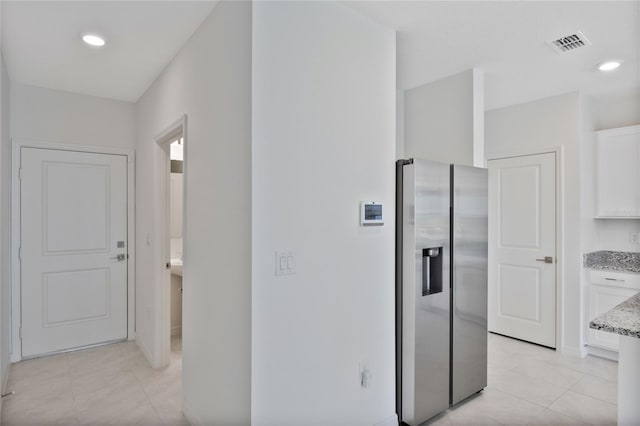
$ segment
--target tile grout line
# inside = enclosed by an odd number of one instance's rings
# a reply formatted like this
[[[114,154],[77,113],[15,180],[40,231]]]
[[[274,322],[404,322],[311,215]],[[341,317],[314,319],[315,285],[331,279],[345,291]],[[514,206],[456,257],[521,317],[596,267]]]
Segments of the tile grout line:
[[[67,371],[69,382],[70,390],[73,400],[75,416],[78,425],[81,425],[78,407],[78,402],[75,393],[73,389],[73,378],[71,374],[71,361],[67,353],[65,353],[65,357],[67,366]]]

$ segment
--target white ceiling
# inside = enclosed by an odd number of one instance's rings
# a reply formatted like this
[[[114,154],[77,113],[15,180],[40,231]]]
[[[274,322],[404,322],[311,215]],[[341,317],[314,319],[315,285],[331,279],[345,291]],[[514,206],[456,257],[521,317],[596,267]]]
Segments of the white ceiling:
[[[485,102],[487,110],[576,90],[598,97],[640,94],[640,2],[636,1],[437,1],[354,1],[347,4],[385,26],[397,30],[397,88],[409,89],[476,67],[485,71]],[[559,55],[546,45],[546,41],[570,34],[580,29],[594,45]],[[623,66],[610,74],[604,74],[595,70],[595,65],[608,58],[618,58],[624,61]]]
[[[388,27],[398,30],[398,88],[408,89],[476,67],[485,71],[485,99],[487,110],[575,90],[597,97],[640,94],[640,1],[347,1],[349,6]],[[135,102],[144,92],[215,6],[216,1],[2,1],[2,49],[11,79],[20,83]],[[544,43],[548,40],[572,33],[581,29],[594,45],[559,56]],[[100,50],[83,46],[79,38],[81,32],[103,33],[108,39],[108,45]],[[609,74],[598,73],[593,66],[607,58],[620,58],[625,62],[620,69]]]
[[[2,1],[2,51],[11,80],[20,83],[134,102],[140,97],[208,15],[216,3],[211,1]],[[108,43],[103,49],[89,48],[81,42],[79,35],[84,32],[96,32],[108,38]]]

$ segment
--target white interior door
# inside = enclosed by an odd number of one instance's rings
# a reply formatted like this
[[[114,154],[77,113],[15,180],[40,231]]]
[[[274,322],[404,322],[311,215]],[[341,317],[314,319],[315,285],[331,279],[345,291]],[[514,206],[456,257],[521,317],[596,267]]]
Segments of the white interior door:
[[[489,175],[489,276],[488,325],[490,331],[551,347],[556,347],[556,166],[555,153],[540,154],[492,160],[488,161]]]
[[[20,173],[21,217],[21,311],[22,357],[28,357],[120,339],[127,338],[127,156],[21,147]]]

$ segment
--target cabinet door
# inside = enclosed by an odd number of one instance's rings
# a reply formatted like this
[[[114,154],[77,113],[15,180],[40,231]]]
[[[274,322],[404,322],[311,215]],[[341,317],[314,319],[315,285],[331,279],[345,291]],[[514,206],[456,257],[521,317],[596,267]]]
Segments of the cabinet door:
[[[640,125],[624,128],[614,129],[598,132],[597,137],[597,217],[640,217]]]
[[[595,285],[591,284],[589,290],[589,321],[611,309],[637,293],[639,290],[607,286]],[[618,351],[619,341],[619,337],[617,334],[589,329],[588,334],[588,345],[595,346],[611,350]]]

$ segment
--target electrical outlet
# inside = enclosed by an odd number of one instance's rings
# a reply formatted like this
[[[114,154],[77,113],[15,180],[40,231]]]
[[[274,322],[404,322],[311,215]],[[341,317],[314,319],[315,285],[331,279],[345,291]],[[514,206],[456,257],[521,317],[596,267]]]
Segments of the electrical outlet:
[[[639,243],[640,245],[640,232],[630,232],[629,235],[629,243],[638,245]]]

